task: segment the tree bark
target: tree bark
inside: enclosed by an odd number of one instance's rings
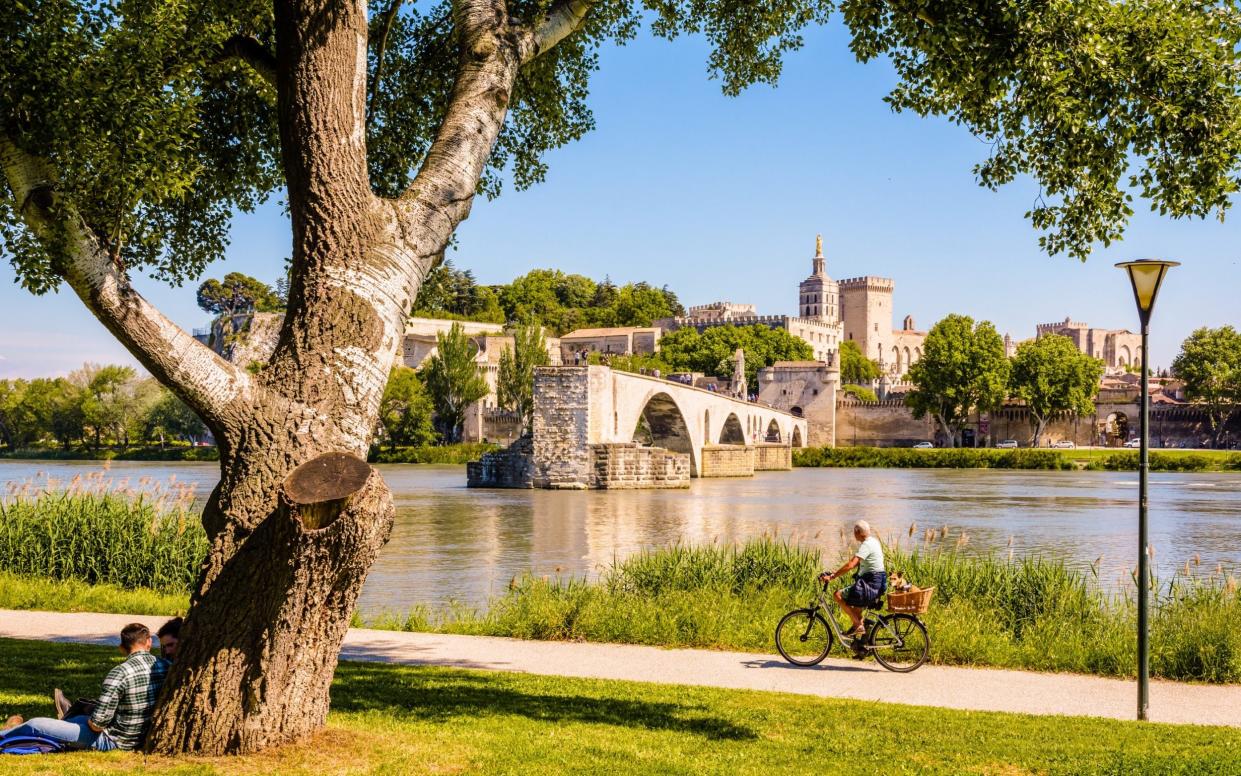
[[[320,728],[327,717],[330,687],[340,647],[366,574],[390,534],[394,511],[390,493],[376,470],[348,453],[328,453],[297,467],[282,483],[277,506],[197,597],[182,632],[182,644],[153,722],[150,749],[165,753],[250,752],[295,739]],[[207,511],[220,508],[214,494]]]

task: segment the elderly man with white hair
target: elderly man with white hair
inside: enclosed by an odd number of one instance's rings
[[[863,613],[866,608],[878,602],[886,591],[887,583],[883,550],[878,538],[874,536],[868,523],[861,519],[853,525],[853,536],[860,544],[853,557],[833,573],[823,572],[818,579],[826,583],[857,568],[853,584],[846,588],[834,592],[834,598],[851,619],[853,626],[848,635],[855,637],[864,635]]]

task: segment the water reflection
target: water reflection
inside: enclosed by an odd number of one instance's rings
[[[1133,473],[824,469],[762,474],[752,479],[695,481],[690,490],[590,492],[467,490],[461,467],[380,466],[396,498],[398,512],[393,537],[373,569],[360,601],[365,611],[404,609],[420,603],[480,602],[503,591],[513,577],[523,573],[589,575],[642,548],[676,543],[730,542],[770,532],[834,552],[841,547],[841,529],[857,518],[867,519],[885,539],[909,546],[927,528],[949,526],[949,545],[964,531],[970,539],[963,551],[1007,553],[1011,537],[1014,553],[1055,555],[1083,568],[1100,558],[1100,580],[1111,587],[1127,579],[1136,558],[1136,477]],[[1151,533],[1158,574],[1167,575],[1198,553],[1205,568],[1241,565],[1241,474],[1154,474],[1151,489]],[[215,464],[114,463],[109,472],[116,478],[169,477],[195,484],[204,497],[217,479]],[[65,482],[78,473],[100,469],[100,464],[45,462],[0,463],[0,480],[21,481],[41,470]],[[913,521],[919,526],[913,541],[906,532]]]

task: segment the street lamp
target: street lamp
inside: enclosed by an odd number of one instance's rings
[[[1179,266],[1179,262],[1153,259],[1116,263],[1116,267],[1125,269],[1130,279],[1141,324],[1140,396],[1139,523],[1138,598],[1138,690],[1137,719],[1146,721],[1149,702],[1149,593],[1151,582],[1149,563],[1150,553],[1148,534],[1149,413],[1150,408],[1148,365],[1148,341],[1149,323],[1157,295],[1167,271],[1173,267]]]

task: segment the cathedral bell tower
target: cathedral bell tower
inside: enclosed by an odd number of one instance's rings
[[[812,274],[799,284],[799,317],[834,325],[840,320],[838,284],[827,275],[821,235],[816,235],[816,251],[812,261]]]

